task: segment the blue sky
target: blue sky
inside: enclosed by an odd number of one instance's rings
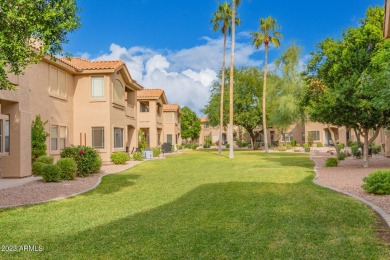
[[[222,34],[213,32],[210,21],[219,1],[215,0],[171,0],[167,1],[153,0],[113,0],[108,2],[100,0],[77,0],[78,5],[82,10],[80,14],[82,27],[69,36],[69,43],[64,46],[65,50],[76,56],[80,56],[91,59],[120,59],[125,61],[133,78],[146,88],[164,88],[170,103],[178,103],[182,106],[188,105],[198,113],[208,101],[210,84],[214,80],[221,65],[222,55]],[[276,1],[242,0],[237,11],[242,23],[237,29],[236,59],[235,64],[239,66],[255,66],[262,67],[264,52],[253,48],[249,33],[258,30],[259,19],[270,15],[276,18],[281,27],[280,31],[284,36],[281,42],[281,49],[270,49],[270,63],[279,56],[294,42],[302,47],[303,51],[301,59],[303,63],[307,61],[309,53],[314,50],[316,44],[327,37],[339,37],[344,29],[358,25],[359,18],[363,17],[368,6],[384,5],[384,0],[352,0],[302,1],[280,0]]]

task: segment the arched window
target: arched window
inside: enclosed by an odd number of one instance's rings
[[[122,84],[119,80],[115,80],[113,86],[113,101],[116,103],[122,104],[124,101],[124,89]]]

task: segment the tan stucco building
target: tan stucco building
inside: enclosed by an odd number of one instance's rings
[[[40,115],[43,121],[47,121],[46,130],[49,134],[46,144],[48,155],[58,158],[62,148],[71,145],[82,145],[93,146],[98,150],[104,161],[109,161],[111,153],[117,151],[126,151],[126,147],[138,147],[137,130],[137,98],[136,91],[144,88],[132,79],[126,65],[121,61],[91,61],[80,58],[75,58],[71,60],[61,59],[53,61],[45,57],[40,63],[29,66],[23,75],[10,77],[11,82],[17,86],[17,91],[0,91],[0,105],[1,109],[0,124],[0,150],[0,177],[23,177],[31,175],[31,124],[36,115]]]
[[[164,104],[163,107],[163,121],[164,121],[163,125],[164,133],[163,142],[166,143],[164,142],[170,143],[174,145],[179,145],[182,143],[181,132],[181,117],[180,106],[177,104]]]

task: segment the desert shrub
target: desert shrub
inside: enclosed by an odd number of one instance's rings
[[[143,157],[141,152],[134,152],[132,156],[134,161],[143,161]]]
[[[77,176],[83,177],[93,173],[96,173],[100,171],[102,165],[102,161],[100,156],[94,148],[86,146],[73,146],[69,147],[65,147],[61,153],[61,158],[73,158],[77,165]]]
[[[192,146],[191,144],[191,149],[194,150],[196,150],[198,146],[194,144]]]
[[[42,174],[43,168],[46,164],[42,162],[37,162],[37,161],[32,164],[32,174],[35,176],[41,176]]]
[[[292,146],[291,145],[287,145],[286,148],[288,150],[292,149]]]
[[[279,151],[286,151],[287,150],[286,146],[278,146],[276,149]]]
[[[380,145],[371,144],[369,148],[370,150],[371,148],[372,154],[376,155],[380,153],[381,151],[382,146]]]
[[[76,163],[73,158],[62,158],[57,161],[57,165],[60,169],[61,171],[60,175],[61,179],[66,180],[72,180],[75,178],[77,171],[77,167]]]
[[[327,158],[325,162],[325,166],[328,167],[336,167],[338,164],[338,159],[333,157],[329,157],[331,158]]]
[[[295,147],[297,143],[295,139],[292,139],[291,142],[290,142],[292,147]]]
[[[210,137],[206,137],[204,141],[203,148],[210,148],[212,144],[212,141]]]
[[[61,180],[61,169],[57,165],[49,164],[45,164],[43,167],[41,176],[45,182],[60,182]]]
[[[345,153],[341,151],[340,153],[339,151],[339,156],[338,154],[337,158],[339,161],[341,160],[344,160],[345,158],[346,157],[347,157],[346,153]]]
[[[159,147],[154,147],[156,148],[152,148],[153,153],[153,157],[159,157],[161,150]],[[174,148],[171,150],[174,151]]]
[[[177,145],[177,149],[180,150],[184,149],[183,148],[183,146],[181,145]]]
[[[130,160],[130,155],[128,153],[124,152],[114,152],[116,153],[112,153],[110,157],[112,162],[115,164],[125,164],[127,163],[125,162]]]
[[[390,170],[388,169],[386,170],[381,170],[375,171],[371,173],[366,177],[363,179],[364,183],[363,187],[367,192],[376,194],[381,195],[390,195]]]
[[[46,155],[46,151],[47,149],[46,144],[46,140],[49,135],[45,130],[45,126],[47,123],[47,121],[43,122],[38,114],[35,118],[32,123],[31,130],[31,137],[32,159],[32,163],[34,163],[39,156]]]
[[[36,160],[36,162],[39,162],[47,164],[53,164],[54,160],[54,157],[43,155],[41,156],[39,156]]]
[[[352,153],[352,155],[357,158],[361,158],[362,157],[362,153],[359,149],[359,148],[358,144],[354,143],[354,145],[353,143],[351,147]]]
[[[317,147],[324,147],[323,143],[317,143]]]

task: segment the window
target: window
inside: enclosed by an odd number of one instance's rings
[[[205,124],[204,125],[204,129],[209,129],[209,124],[207,123]]]
[[[58,150],[58,126],[51,126],[50,136],[51,140],[51,150]]]
[[[167,137],[167,143],[171,143],[172,145],[172,134],[168,134]]]
[[[113,101],[117,103],[122,104],[124,103],[124,89],[120,81],[119,80],[115,80],[113,86]]]
[[[61,149],[65,148],[66,144],[67,136],[67,127],[65,126],[52,125],[50,129],[50,149],[53,151],[61,150]]]
[[[104,96],[104,77],[92,77],[91,80],[91,97],[94,98],[103,98]]]
[[[92,127],[92,146],[97,149],[103,149],[104,147],[104,127]]]
[[[313,141],[319,141],[320,139],[320,132],[318,131],[308,131],[308,140],[312,138]]]
[[[114,128],[114,148],[122,148],[124,147],[123,144],[124,129],[122,128]]]
[[[147,102],[141,102],[140,105],[140,112],[149,112],[149,103]]]
[[[67,95],[66,82],[66,74],[65,72],[54,67],[50,67],[50,92],[51,94],[63,97],[66,97]]]

